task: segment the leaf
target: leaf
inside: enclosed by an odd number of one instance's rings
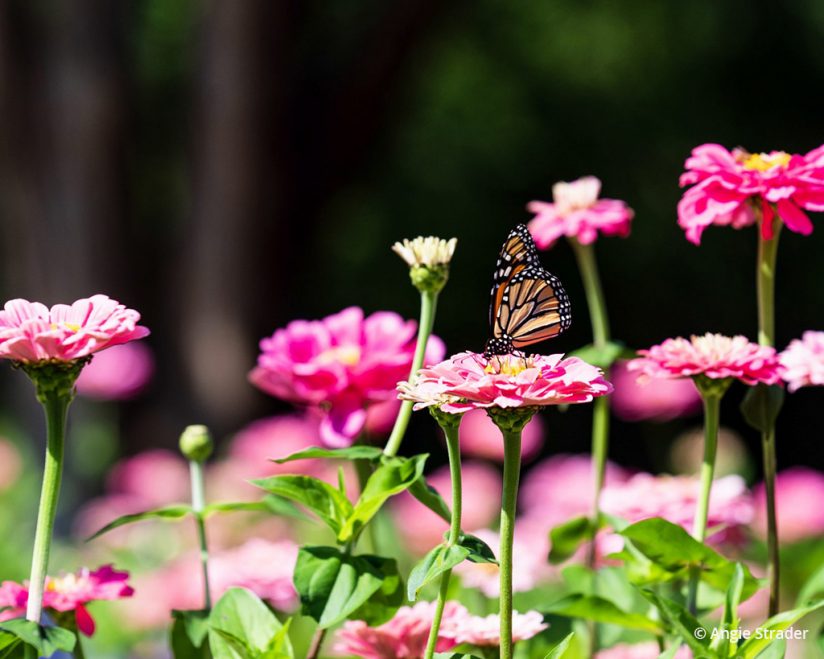
[[[457,544],[470,552],[465,559],[475,563],[488,563],[497,565],[498,561],[495,556],[493,551],[486,542],[476,536],[469,534],[461,534]]]
[[[676,641],[671,644],[665,651],[658,655],[658,659],[674,659],[681,647],[680,641]]]
[[[816,597],[824,594],[824,564],[820,568],[815,571],[803,585],[799,593],[795,604],[800,607],[808,604]]]
[[[545,612],[566,617],[587,619],[602,623],[613,624],[626,628],[649,632],[655,634],[659,634],[663,631],[660,624],[644,615],[624,611],[611,601],[594,595],[573,594],[562,599],[549,606]]]
[[[303,520],[310,520],[297,506],[287,499],[276,495],[271,494],[265,496],[262,500],[250,502],[219,502],[206,505],[203,510],[203,514],[207,516],[219,512],[266,512],[278,515],[290,517]]]
[[[783,387],[776,385],[769,386],[761,383],[755,386],[750,387],[741,404],[740,409],[748,425],[759,431],[764,432],[772,428],[783,404],[785,394]]]
[[[421,477],[414,482],[409,488],[409,492],[421,503],[434,512],[447,522],[451,522],[451,511],[447,503],[437,491],[437,490],[426,482],[425,478]]]
[[[556,645],[553,648],[543,659],[562,659],[569,647],[576,633],[573,632],[569,634]]]
[[[376,556],[351,556],[334,547],[320,546],[305,546],[300,548],[294,574],[294,585],[300,597],[304,613],[317,621],[320,627],[327,628],[340,622],[364,605],[371,596],[381,588],[386,577],[379,569],[387,559]]]
[[[709,646],[710,632],[681,604],[667,598],[662,597],[650,588],[643,588],[639,591],[657,608],[662,619],[666,624],[693,652],[698,657],[710,656]],[[696,635],[697,629],[703,630]]]
[[[376,461],[380,459],[383,454],[383,450],[375,446],[361,445],[354,445],[349,447],[333,449],[318,447],[310,447],[283,458],[273,459],[270,461],[280,464],[304,459],[321,458],[352,460],[361,459],[372,461]]]
[[[623,356],[625,356],[626,350],[623,344],[615,342],[609,342],[602,347],[597,347],[592,344],[587,345],[571,352],[568,356],[575,356],[595,366],[604,370],[608,370],[613,364],[617,360]],[[634,352],[630,352],[630,357],[636,356]]]
[[[413,567],[408,577],[407,590],[407,598],[412,601],[417,600],[420,589],[447,571],[464,561],[470,555],[470,550],[460,545],[450,545],[446,543],[442,543],[426,554],[427,555]]]
[[[0,629],[14,636],[37,650],[38,656],[49,657],[59,651],[72,652],[75,646],[76,638],[74,632],[58,627],[45,627],[34,622],[20,618],[0,622]],[[14,646],[13,642],[6,645],[9,650]]]
[[[757,628],[752,634],[738,649],[735,659],[753,659],[757,656],[772,643],[778,639],[778,632],[786,630],[803,617],[824,606],[824,599],[810,605],[782,612],[770,618]]]
[[[347,542],[356,536],[363,527],[367,524],[389,498],[406,490],[422,476],[424,466],[428,455],[423,454],[407,458],[389,458],[369,476],[359,499],[351,513],[337,535],[338,542],[342,544]]]
[[[5,659],[20,650],[20,646],[22,645],[22,641],[15,635],[11,633],[3,631],[0,631],[0,659]]]
[[[208,659],[212,656],[209,649],[209,644],[205,642],[209,629],[209,611],[203,610],[191,610],[187,611],[173,610],[172,615],[174,620],[171,632],[170,642],[175,659]]]
[[[744,572],[742,564],[736,562],[734,574],[726,593],[724,611],[721,623],[723,632],[731,632],[738,628],[739,620],[737,613],[742,595],[744,583]],[[731,633],[722,633],[717,636],[718,643],[711,644],[718,649],[718,654],[722,657],[727,657],[730,653]]]
[[[254,657],[264,656],[272,641],[282,630],[282,625],[264,602],[248,589],[234,587],[227,590],[214,607],[209,619],[209,643],[214,659],[250,659]],[[293,651],[287,638],[285,643],[286,647],[284,656],[293,657]]]
[[[369,556],[365,557],[383,576],[383,581],[379,589],[372,594],[365,603],[349,616],[352,620],[364,620],[370,627],[379,625],[390,620],[405,601],[405,591],[403,581],[399,573],[396,561],[392,559],[375,556]]]
[[[314,513],[322,520],[338,535],[345,521],[351,516],[353,509],[351,504],[342,492],[321,480],[313,477],[300,475],[282,475],[251,481],[254,485],[263,489],[270,493],[296,502],[306,507]]]
[[[554,564],[559,564],[571,557],[581,545],[592,539],[593,526],[592,521],[587,516],[580,516],[558,525],[551,529],[550,534],[551,549],[549,555],[549,563]]]
[[[191,506],[184,504],[176,504],[161,508],[122,516],[118,518],[106,525],[86,539],[86,543],[116,528],[129,524],[149,519],[180,519],[193,512]]]

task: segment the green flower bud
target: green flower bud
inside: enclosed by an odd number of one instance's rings
[[[521,432],[525,426],[540,408],[536,406],[525,407],[505,408],[493,407],[487,408],[487,414],[501,431],[507,433],[512,433]]]
[[[204,425],[191,425],[186,427],[180,437],[179,446],[181,453],[189,460],[200,463],[204,462],[211,456],[213,449],[213,442],[208,428]]]

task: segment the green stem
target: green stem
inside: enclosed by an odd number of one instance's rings
[[[321,649],[327,633],[327,629],[318,627],[315,631],[311,641],[310,647],[307,654],[307,659],[316,659],[319,657]]]
[[[521,450],[521,431],[507,431],[502,429],[504,444],[504,467],[500,530],[500,659],[513,659],[512,622],[513,605],[512,600],[512,556],[518,487],[520,474]]]
[[[610,332],[605,300],[595,257],[593,246],[582,244],[575,239],[569,239],[575,254],[584,285],[593,333],[593,343],[598,348],[606,347],[610,339]]]
[[[409,380],[411,381],[415,374],[423,365],[427,344],[433,328],[437,304],[437,293],[421,291],[421,308],[416,348],[410,373]],[[391,433],[384,450],[384,455],[395,456],[399,449],[407,428],[412,413],[413,401],[403,401]]]
[[[85,659],[85,654],[83,648],[81,634],[78,632],[75,633],[76,639],[75,646],[72,653],[74,659]]]
[[[42,612],[42,600],[61,481],[64,450],[66,421],[68,409],[71,402],[71,395],[51,392],[40,399],[45,411],[47,427],[47,448],[34,544],[26,618],[39,623]]]
[[[703,393],[704,419],[704,454],[701,469],[699,498],[694,519],[692,536],[697,540],[703,543],[706,535],[710,497],[714,476],[720,413],[721,396],[716,394],[709,394]],[[693,568],[690,572],[688,591],[688,607],[691,613],[695,614],[697,610],[697,591],[700,573],[700,568]]]
[[[208,566],[209,556],[203,512],[205,502],[203,468],[201,462],[190,460],[190,473],[192,500],[192,507],[196,522],[199,543],[201,564],[203,577],[204,599],[204,610],[211,610],[212,604]]]
[[[446,439],[450,469],[452,497],[451,522],[447,543],[448,546],[454,546],[459,542],[461,533],[462,497],[461,463],[459,445],[459,424],[453,424],[448,426],[441,426]],[[425,659],[432,659],[435,653],[438,639],[439,630],[447,597],[451,574],[451,569],[442,574],[435,612],[426,648]]]

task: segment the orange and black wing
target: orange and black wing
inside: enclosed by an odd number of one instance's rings
[[[528,229],[525,225],[519,224],[511,231],[501,249],[496,265],[492,285],[489,317],[490,327],[495,336],[496,319],[499,314],[506,286],[514,277],[531,267],[540,267],[537,248]]]

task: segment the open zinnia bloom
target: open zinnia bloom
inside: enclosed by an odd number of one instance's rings
[[[547,249],[563,236],[577,239],[581,244],[589,244],[595,241],[599,233],[604,235],[626,237],[630,231],[630,226],[634,213],[623,201],[611,199],[599,199],[601,181],[593,176],[586,176],[571,182],[559,182],[552,186],[553,202],[531,201],[526,208],[536,216],[529,222],[529,228],[539,249]]]
[[[126,583],[129,577],[128,572],[115,571],[110,564],[91,571],[85,568],[77,572],[56,577],[47,577],[43,597],[43,607],[58,613],[74,612],[78,630],[89,637],[94,633],[95,623],[85,606],[91,602],[99,600],[112,600],[131,597],[135,591]],[[19,617],[25,614],[28,597],[28,585],[7,581],[0,586],[0,621]]]
[[[140,394],[150,382],[154,371],[154,360],[151,350],[143,343],[129,343],[115,346],[96,356],[92,362],[82,371],[76,383],[77,393],[83,396],[104,401],[130,400]]]
[[[666,421],[697,412],[701,407],[701,397],[693,382],[689,380],[674,379],[667,377],[650,378],[650,376],[628,370],[626,361],[620,360],[613,365],[610,374],[614,390],[610,400],[614,414],[624,421],[639,421],[643,420]]]
[[[500,628],[500,618],[496,613],[484,617],[471,615],[452,618],[444,624],[444,634],[453,638],[457,644],[468,644],[480,647],[498,647],[501,641]],[[512,618],[512,642],[517,642],[529,639],[548,628],[548,624],[544,622],[542,614],[536,611],[521,613],[514,611]]]
[[[337,447],[349,445],[363,431],[369,406],[392,399],[397,381],[408,376],[414,356],[417,324],[390,312],[378,312],[366,317],[358,307],[351,307],[318,321],[294,321],[260,342],[261,351],[257,366],[249,375],[251,382],[270,395],[314,409],[322,415],[320,434],[325,444]],[[432,336],[427,347],[426,362],[435,362],[443,358],[444,348],[440,339]]]
[[[681,187],[692,185],[684,194],[678,205],[678,223],[692,243],[699,244],[704,229],[711,225],[731,225],[734,229],[754,224],[757,211],[762,215],[761,228],[763,239],[772,239],[772,220],[776,214],[790,230],[805,235],[812,233],[813,226],[805,211],[824,211],[824,145],[804,155],[775,151],[768,153],[751,153],[739,148],[730,151],[719,144],[705,144],[695,148],[685,164],[687,171],[680,176]]]
[[[824,386],[824,332],[816,331],[805,331],[801,339],[792,340],[789,345],[779,356],[782,377],[788,384],[789,391],[794,392],[800,388],[808,386]]]

